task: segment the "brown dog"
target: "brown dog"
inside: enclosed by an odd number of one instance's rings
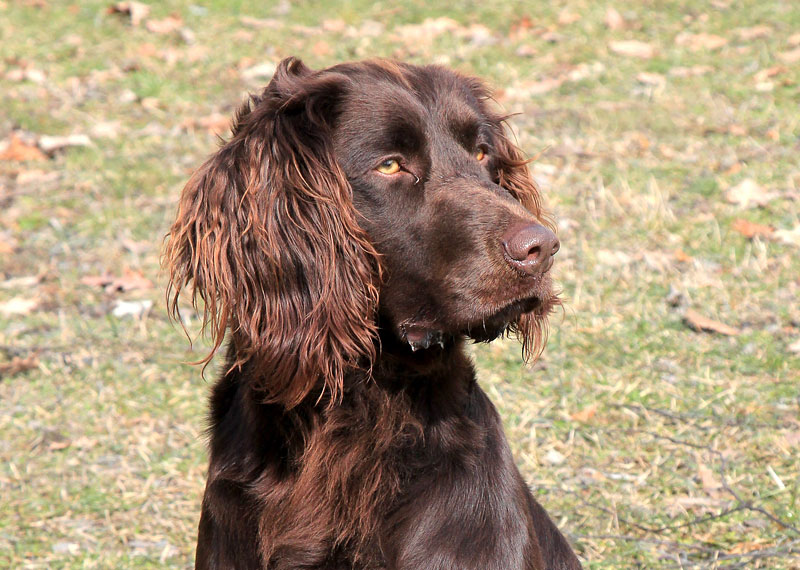
[[[183,191],[177,218],[170,232],[165,259],[171,273],[170,304],[174,315],[182,289],[203,301],[205,322],[219,348],[228,332],[227,362],[211,398],[210,463],[197,548],[197,568],[372,570],[548,570],[581,568],[569,545],[532,496],[514,463],[496,410],[476,382],[472,364],[462,348],[466,339],[486,342],[509,331],[518,334],[528,355],[542,348],[547,315],[557,303],[548,272],[560,244],[548,224],[521,154],[504,134],[503,118],[488,108],[488,92],[480,82],[437,66],[419,67],[382,61],[343,64],[316,72],[292,58],[281,63],[269,85],[237,112],[231,139],[195,173]]]

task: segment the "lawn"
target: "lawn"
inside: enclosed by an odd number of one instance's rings
[[[562,245],[555,268],[565,307],[552,318],[549,345],[536,364],[522,365],[519,345],[508,341],[472,347],[480,380],[502,413],[517,463],[536,494],[571,540],[588,569],[799,569],[800,561],[800,3],[771,0],[654,1],[636,4],[569,0],[557,3],[509,2],[273,2],[205,0],[139,3],[0,0],[0,568],[190,568],[206,467],[204,424],[206,397],[214,371],[186,364],[205,354],[202,338],[191,347],[181,329],[167,320],[159,255],[183,183],[226,133],[230,115],[243,97],[265,85],[279,59],[296,54],[313,67],[374,56],[448,65],[486,79],[511,121],[558,226]]]

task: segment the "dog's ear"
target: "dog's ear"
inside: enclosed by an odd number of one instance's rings
[[[497,121],[493,147],[496,172],[496,183],[507,190],[529,211],[534,215],[540,223],[555,232],[556,228],[552,216],[542,208],[540,194],[528,168],[529,160],[525,159],[521,151],[510,139],[504,121]],[[546,344],[548,329],[547,317],[552,310],[561,303],[555,294],[551,299],[544,300],[533,313],[524,314],[509,327],[523,344],[523,355],[526,360],[536,359]]]
[[[183,189],[176,221],[169,232],[163,260],[169,272],[168,302],[171,315],[178,319],[178,298],[185,288],[195,305],[203,300],[203,329],[212,337],[214,348],[204,361],[208,363],[230,328],[229,366],[246,368],[255,388],[264,392],[264,400],[292,407],[311,394],[320,398],[326,390],[332,402],[341,396],[345,372],[357,366],[368,366],[374,358],[374,313],[377,306],[378,255],[357,223],[349,183],[334,157],[331,132],[337,109],[347,87],[347,77],[329,72],[313,72],[291,57],[279,65],[272,80],[260,96],[254,96],[236,113],[231,140],[197,170]]]

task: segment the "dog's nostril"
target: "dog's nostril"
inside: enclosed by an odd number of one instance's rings
[[[509,229],[503,237],[502,246],[506,254],[508,263],[513,267],[531,275],[547,271],[552,264],[552,256],[560,249],[560,242],[552,231],[538,224],[532,224],[516,225]]]

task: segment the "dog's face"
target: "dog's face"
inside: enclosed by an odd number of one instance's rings
[[[559,242],[548,226],[522,156],[505,134],[502,117],[490,109],[487,92],[480,82],[440,67],[420,67],[380,61],[345,64],[314,72],[292,58],[282,61],[269,85],[238,110],[229,141],[196,171],[183,190],[178,215],[170,231],[164,260],[170,272],[170,308],[175,315],[181,290],[188,287],[193,301],[203,300],[204,322],[218,348],[229,331],[231,367],[251,362],[267,399],[292,407],[320,388],[340,395],[348,371],[369,369],[377,354],[377,335],[390,331],[411,349],[436,351],[461,335],[488,341],[507,330],[516,332],[528,354],[543,346],[546,316],[557,302],[548,273]]]
[[[352,69],[353,87],[343,94],[334,125],[334,152],[348,179],[359,220],[379,254],[386,274],[380,292],[380,309],[384,319],[413,350],[435,347],[453,336],[466,335],[477,340],[492,340],[526,312],[532,318],[543,319],[554,302],[549,271],[559,246],[556,236],[519,202],[519,197],[500,184],[507,143],[500,118],[488,110],[482,86],[441,67],[380,66]]]

